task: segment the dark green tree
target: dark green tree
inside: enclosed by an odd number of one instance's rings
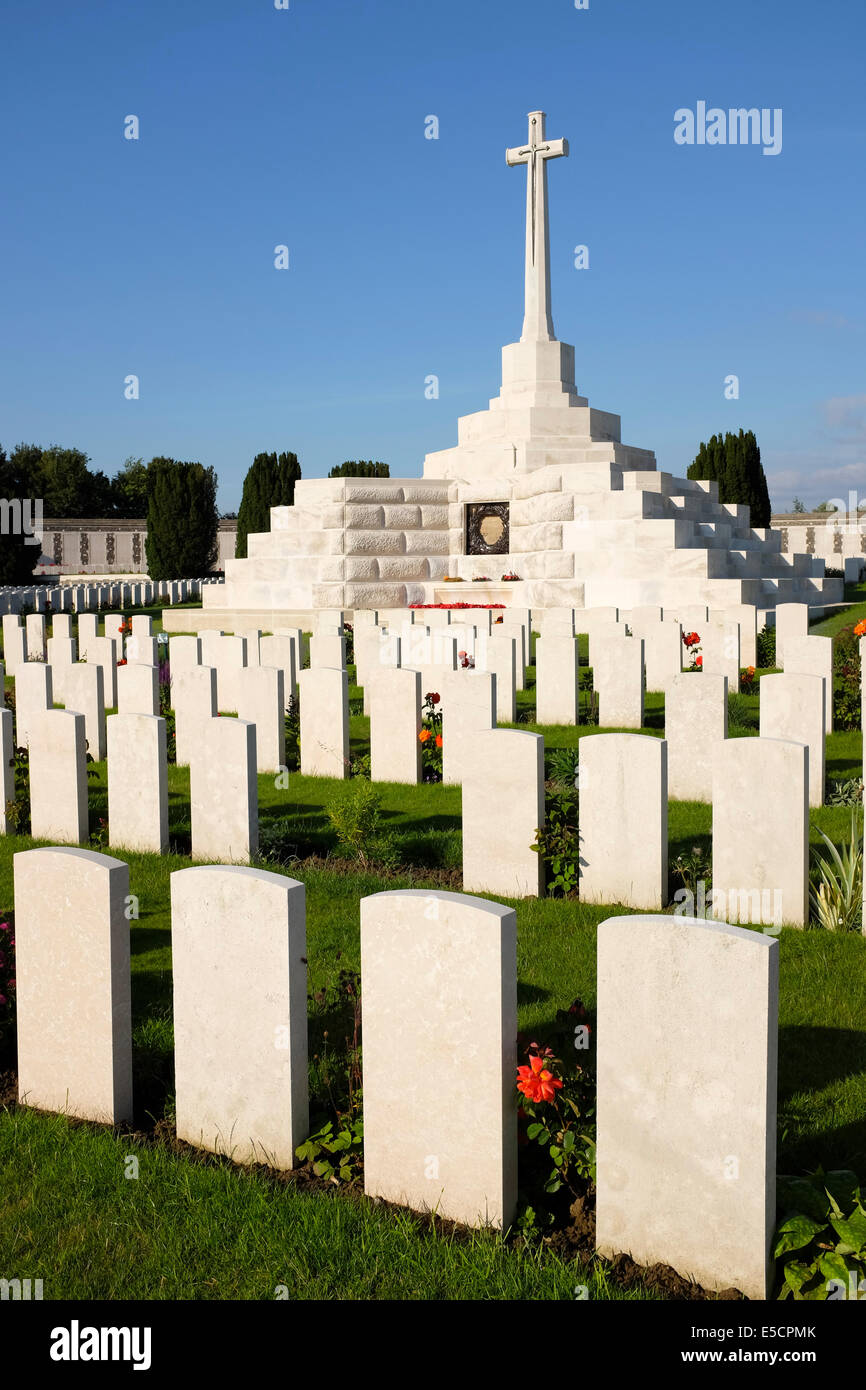
[[[148,468],[141,458],[128,457],[112,481],[113,507],[116,516],[128,519],[144,518],[147,514],[148,498]]]
[[[216,502],[217,478],[214,470],[196,462],[181,462],[165,457],[155,457],[148,466],[148,492],[147,533],[145,545],[148,573],[152,580],[196,578],[206,575],[216,561],[218,553],[218,512]]]
[[[806,513],[806,506],[799,497],[794,497],[792,505],[792,512],[795,514],[802,514]]]
[[[739,434],[713,435],[706,444],[701,443],[697,456],[687,471],[688,478],[709,480],[718,482],[720,502],[749,505],[752,527],[766,527],[770,525],[771,509],[767,483],[756,438],[753,432],[740,429]]]
[[[296,454],[290,452],[272,453],[263,452],[256,456],[245,478],[241,503],[238,515],[236,558],[247,557],[247,539],[249,534],[270,531],[270,507],[293,505],[295,485],[301,478],[301,468]]]
[[[0,584],[25,584],[31,581],[34,567],[41,551],[38,545],[28,544],[22,525],[34,526],[33,503],[36,499],[25,463],[16,453],[8,460],[5,450],[0,446]],[[25,515],[23,509],[24,502],[30,502]]]
[[[380,461],[371,461],[360,460],[345,462],[332,468],[328,474],[329,478],[347,477],[370,478],[383,478],[390,477],[390,469],[388,465]]]

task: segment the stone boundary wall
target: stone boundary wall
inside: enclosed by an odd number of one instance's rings
[[[145,541],[147,527],[144,519],[48,519],[43,520],[41,540],[42,547],[34,568],[34,576],[55,577],[66,575],[121,575],[146,574]],[[213,571],[224,571],[226,559],[234,559],[237,528],[237,520],[220,520],[219,527],[219,557]]]

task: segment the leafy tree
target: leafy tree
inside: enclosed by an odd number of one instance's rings
[[[334,467],[329,471],[328,478],[348,477],[367,478],[381,478],[390,477],[390,469],[388,465],[379,461],[348,461]]]
[[[217,478],[214,470],[196,462],[181,462],[161,456],[153,459],[148,466],[148,494],[146,556],[149,577],[154,580],[196,578],[208,573],[218,557],[218,512],[216,502]]]
[[[807,509],[799,497],[794,497],[792,505],[792,510],[794,514],[805,514]]]
[[[239,512],[236,545],[236,557],[243,558],[247,556],[247,538],[249,534],[270,531],[270,507],[293,505],[295,484],[301,477],[301,468],[296,454],[288,452],[263,452],[256,456],[245,478]]]
[[[706,479],[718,482],[720,502],[749,505],[752,527],[766,527],[770,525],[771,511],[769,493],[756,438],[753,432],[740,429],[739,434],[713,435],[706,444],[702,443],[695,459],[688,469],[687,476],[691,479]]]
[[[31,581],[34,567],[39,555],[39,546],[25,544],[27,538],[20,527],[21,512],[16,516],[11,508],[5,508],[0,522],[6,528],[0,536],[0,584],[25,584]],[[0,446],[0,503],[22,503],[26,500],[32,502],[36,499],[30,486],[26,468],[13,452],[12,458],[8,459],[5,450]],[[32,524],[33,513],[31,509],[25,519]]]
[[[838,510],[836,506],[829,501],[824,501],[814,507],[813,511],[817,513],[833,513]]]
[[[133,519],[146,517],[148,502],[148,468],[142,459],[129,456],[112,481],[113,505],[114,514],[121,518]]]

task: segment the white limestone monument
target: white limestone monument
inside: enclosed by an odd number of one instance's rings
[[[297,483],[294,505],[271,508],[271,530],[248,538],[248,558],[226,561],[226,584],[203,588],[203,626],[272,628],[301,621],[310,610],[390,609],[464,599],[532,609],[704,605],[723,610],[744,603],[772,609],[781,601],[822,605],[842,597],[840,581],[823,578],[813,556],[781,554],[781,533],[751,527],[748,506],[719,503],[716,483],[682,479],[658,470],[654,452],[622,443],[619,416],[590,406],[575,384],[575,349],[555,337],[551,307],[548,163],[569,154],[565,139],[547,139],[544,112],[532,111],[526,144],[505,151],[508,166],[526,166],[525,309],[521,339],[502,348],[501,389],[486,409],[459,419],[457,446],[426,455],[421,478],[311,479]],[[461,586],[445,579],[477,580],[490,575],[492,581]]]

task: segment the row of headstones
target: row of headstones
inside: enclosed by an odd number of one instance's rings
[[[808,919],[808,827],[812,765],[823,752],[823,681],[784,674],[767,678],[761,738],[725,739],[725,677],[679,678],[669,700],[669,738],[630,734],[592,734],[581,740],[579,772],[580,894],[585,901],[659,909],[667,903],[669,760],[682,776],[707,779],[695,792],[713,804],[714,899],[692,910],[741,921],[805,924]],[[258,746],[263,745],[270,768],[282,767],[283,670],[264,667],[238,670],[242,717],[218,718],[215,669],[198,665],[175,673],[172,686],[180,754],[189,760],[192,858],[247,864],[258,849]],[[463,883],[467,891],[493,892],[517,898],[544,893],[544,864],[532,847],[545,818],[544,739],[520,730],[473,728],[471,703],[453,700],[449,740],[458,743],[456,779],[462,782]],[[166,721],[150,713],[120,713],[107,719],[109,836],[113,847],[161,853],[169,847]],[[84,843],[88,835],[87,715],[69,710],[27,709],[31,824],[34,837]],[[349,775],[347,672],[328,668],[301,670],[301,772],[311,776]],[[371,725],[375,757],[383,743],[404,737],[406,761],[417,758],[420,673],[395,669],[377,689]],[[6,799],[13,797],[11,712],[1,711],[0,736]],[[470,692],[486,691],[486,714],[493,718],[490,675],[462,677]],[[805,739],[808,718],[817,730],[811,744],[781,736],[792,727]],[[101,669],[90,667],[98,701]],[[35,668],[50,681],[51,667]]]
[[[152,619],[147,615],[131,616],[131,635],[124,641],[124,612],[105,612],[102,616],[105,637],[99,637],[100,616],[95,613],[80,613],[74,622],[72,614],[54,612],[51,621],[51,630],[49,634],[46,616],[41,613],[26,614],[23,624],[20,615],[4,615],[2,622],[5,664],[9,675],[15,675],[19,667],[29,662],[47,662],[53,665],[67,666],[88,658],[110,664],[111,652],[106,643],[113,642],[115,665],[120,658],[141,664],[156,664],[158,641],[168,642],[167,636],[153,638]]]
[[[605,1256],[625,1251],[641,1264],[666,1263],[710,1289],[737,1288],[754,1299],[769,1296],[775,1193],[778,942],[764,935],[684,917],[627,915],[602,922],[598,931],[597,1108],[597,1246]],[[517,961],[515,912],[497,903],[454,893],[401,891],[365,897],[360,903],[363,1036],[364,1183],[366,1194],[474,1226],[509,1227],[517,1199]],[[207,866],[171,874],[176,1120],[178,1138],[241,1162],[290,1169],[309,1130],[305,888],[289,878],[256,870]],[[51,847],[14,856],[19,1094],[22,1104],[115,1125],[133,1118],[129,866],[101,854]],[[589,1042],[587,1028],[577,1028],[575,1050]]]
[[[697,606],[669,610],[651,606],[623,612],[615,608],[545,610],[534,615],[527,609],[501,609],[495,621],[491,610],[433,609],[366,611],[355,613],[355,657],[358,683],[365,688],[365,713],[370,713],[368,690],[371,674],[384,667],[420,668],[426,692],[439,671],[460,670],[464,654],[473,659],[474,669],[491,671],[498,677],[497,715],[500,722],[515,722],[515,692],[524,688],[526,664],[534,659],[536,670],[536,719],[543,724],[569,725],[579,723],[579,670],[574,638],[587,633],[594,688],[599,695],[599,722],[603,727],[640,728],[643,722],[645,690],[665,691],[683,670],[683,631],[700,629],[702,673],[726,676],[730,690],[738,690],[741,667],[756,666],[759,610],[751,604],[721,610]],[[777,667],[791,673],[822,676],[826,679],[827,731],[832,731],[832,639],[808,636],[809,606],[790,602],[765,615],[777,624]],[[343,666],[346,655],[338,649],[343,613],[318,614],[317,637],[311,645],[311,665]],[[510,632],[515,638],[514,680],[507,637]],[[540,626],[542,635],[533,642],[533,624]]]
[[[191,601],[201,596],[202,580],[193,580],[83,585],[40,586],[0,586],[0,615],[21,613],[23,609],[31,609],[37,612],[78,612],[98,610],[114,606],[129,607],[147,606],[161,602],[175,604]]]

